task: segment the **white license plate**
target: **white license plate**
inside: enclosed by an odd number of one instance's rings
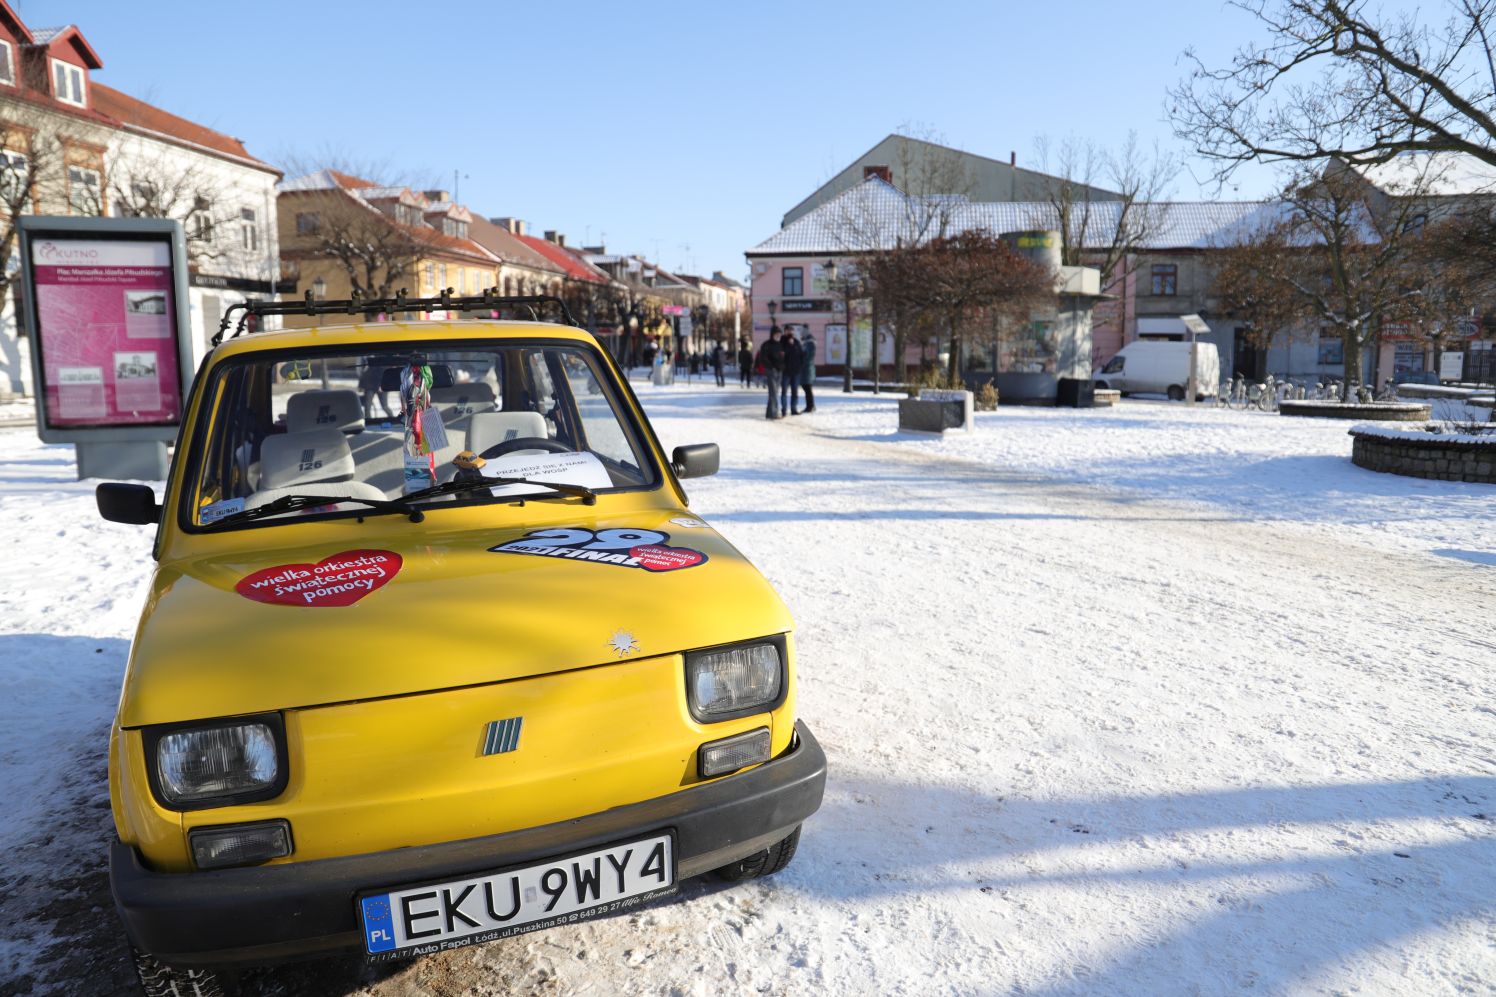
[[[452,881],[397,888],[360,895],[357,904],[367,956],[373,961],[430,954],[629,908],[676,890],[676,869],[672,835],[666,833],[534,865]]]

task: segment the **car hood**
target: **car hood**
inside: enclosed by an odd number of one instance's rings
[[[793,629],[792,619],[778,595],[736,549],[706,524],[682,513],[657,512],[591,519],[558,535],[519,528],[441,532],[413,529],[362,547],[334,543],[241,551],[164,564],[157,572],[132,652],[120,704],[120,723],[126,727],[320,705],[490,683],[754,638]]]

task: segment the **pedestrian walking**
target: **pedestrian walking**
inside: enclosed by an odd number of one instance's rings
[[[745,388],[751,388],[754,362],[754,356],[751,346],[751,341],[745,337],[740,342],[737,358],[741,386]]]
[[[760,349],[757,361],[764,369],[768,392],[767,396],[766,419],[777,419],[782,417],[780,406],[780,393],[784,359],[784,348],[780,341],[780,330],[778,325],[771,327],[769,338]]]
[[[717,387],[725,387],[725,367],[727,350],[721,342],[717,341],[714,345],[711,356]]]
[[[787,329],[782,341],[784,352],[784,373],[781,383],[781,396],[780,407],[781,413],[787,412],[792,415],[799,414],[800,373],[803,360],[803,351],[793,332]]]
[[[807,414],[814,411],[815,407],[813,392],[813,386],[816,374],[815,369],[816,343],[808,331],[803,336],[802,348],[803,358],[799,373],[800,383],[803,389],[805,397],[805,405],[803,412]]]

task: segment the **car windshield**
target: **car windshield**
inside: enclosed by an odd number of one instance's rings
[[[622,404],[596,350],[580,343],[486,341],[413,350],[409,343],[332,354],[325,350],[253,354],[221,364],[206,389],[207,406],[191,464],[196,486],[187,490],[188,522],[201,526],[341,512],[371,516],[370,500],[405,500],[428,508],[521,495],[530,498],[562,496],[539,483],[565,484],[572,495],[651,486],[659,479],[635,422]],[[451,484],[480,478],[507,479],[491,488]],[[251,512],[278,501],[287,509],[270,516]]]

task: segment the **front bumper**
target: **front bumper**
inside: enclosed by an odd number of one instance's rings
[[[111,889],[131,943],[168,964],[185,967],[272,962],[327,950],[361,946],[354,897],[361,891],[426,880],[455,879],[483,871],[542,861],[550,856],[599,847],[627,837],[674,828],[680,880],[696,876],[755,853],[784,837],[818,808],[824,791],[825,754],[803,723],[796,722],[796,738],[788,752],[749,771],[667,796],[559,823],[485,837],[349,857],[194,873],[158,873],[145,868],[133,847],[115,840],[110,855]]]

